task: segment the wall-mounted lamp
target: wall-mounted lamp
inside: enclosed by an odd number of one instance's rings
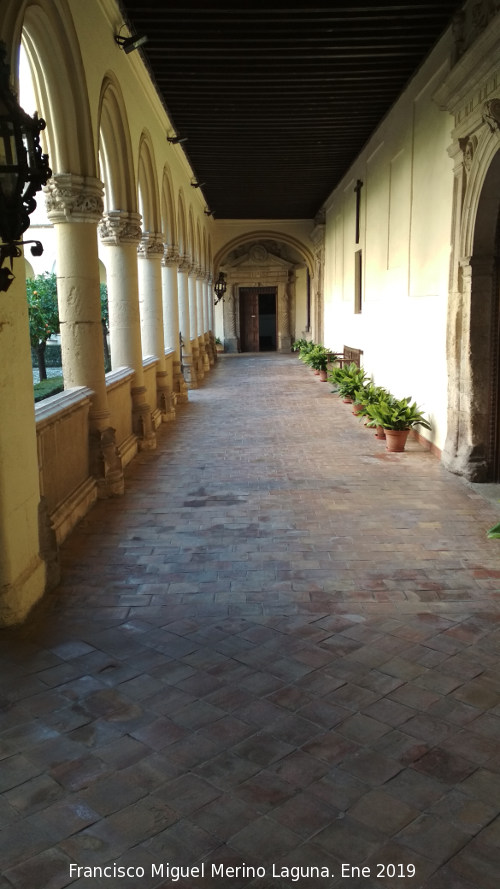
[[[226,292],[227,288],[227,283],[225,273],[220,270],[218,278],[214,285],[214,292],[216,297],[214,303],[216,305],[222,300]]]
[[[194,180],[191,181],[191,186],[194,188],[202,188],[205,184],[205,182],[203,182],[199,183],[198,181]]]
[[[127,54],[132,52],[137,49],[148,41],[148,35],[133,35],[128,37],[124,37],[120,35],[115,35],[114,39],[118,46],[124,50]]]
[[[47,182],[52,174],[48,164],[48,155],[42,153],[39,138],[40,133],[45,127],[45,122],[35,114],[32,118],[21,108],[9,85],[10,68],[6,60],[6,45],[0,41],[0,241],[0,291],[7,291],[15,277],[12,273],[13,259],[21,256],[21,247],[28,243],[32,243],[31,253],[38,256],[43,253],[43,247],[39,241],[24,242],[20,239],[31,223],[29,217],[36,207],[34,196]],[[10,269],[1,267],[6,259],[10,259]]]
[[[181,144],[187,141],[188,141],[188,137],[181,137],[177,135],[171,136],[167,135],[167,141],[172,144]]]
[[[204,210],[204,214],[209,217],[214,215],[212,210],[211,210],[207,207],[205,207]]]

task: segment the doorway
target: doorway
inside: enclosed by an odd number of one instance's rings
[[[240,347],[242,352],[276,351],[277,346],[276,311],[277,287],[256,287],[254,288],[240,288],[239,293],[240,323]]]

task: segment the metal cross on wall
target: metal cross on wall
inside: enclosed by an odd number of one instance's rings
[[[355,243],[358,244],[360,236],[360,207],[361,189],[363,186],[363,182],[358,179],[355,186],[354,191],[356,194],[356,207],[355,230]]]

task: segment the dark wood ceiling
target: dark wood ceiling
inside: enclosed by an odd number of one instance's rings
[[[189,0],[120,0],[124,19],[134,33],[147,33],[149,42],[140,48],[179,137],[188,137],[182,146],[200,183],[208,206],[218,218],[313,218],[369,137],[451,21],[464,0],[367,0],[303,2],[202,3]]]

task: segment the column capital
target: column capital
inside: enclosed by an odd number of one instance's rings
[[[109,246],[120,246],[126,244],[130,244],[137,245],[141,239],[142,234],[141,227],[141,215],[138,213],[116,210],[105,214],[99,226],[99,234],[103,243]]]
[[[100,180],[71,173],[60,173],[54,175],[44,188],[48,218],[53,224],[73,222],[84,222],[97,224],[102,217],[104,206],[103,200],[104,186]]]
[[[179,255],[179,259],[178,270],[181,272],[186,272],[190,273],[192,266],[192,262],[190,254]]]
[[[147,259],[162,259],[164,254],[164,235],[160,232],[143,232],[140,242],[137,248],[138,256]]]
[[[179,267],[180,257],[178,247],[174,245],[169,245],[165,244],[162,262],[162,265],[170,267],[171,266]]]

